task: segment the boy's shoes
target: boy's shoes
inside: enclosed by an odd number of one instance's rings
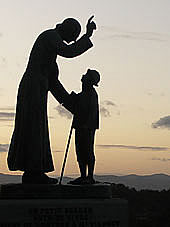
[[[92,177],[86,176],[88,177],[79,177],[74,180],[73,180],[69,182],[68,183],[68,184],[77,185],[89,185],[98,183],[99,182],[95,181],[93,177]]]
[[[87,176],[86,179],[86,183],[89,184],[93,184],[97,183],[94,179],[93,177]]]
[[[57,179],[48,177],[45,173],[41,173],[43,174],[35,175],[31,175],[23,174],[22,179],[22,183],[25,184],[57,184],[58,182],[58,180]]]
[[[80,185],[84,184],[84,183],[86,179],[86,177],[79,177],[74,180],[68,182],[68,184],[76,185]]]

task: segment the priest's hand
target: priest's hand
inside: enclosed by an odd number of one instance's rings
[[[93,33],[94,30],[96,30],[96,25],[94,21],[91,20],[95,17],[93,16],[91,16],[88,20],[86,27],[86,35],[89,37],[91,37]]]

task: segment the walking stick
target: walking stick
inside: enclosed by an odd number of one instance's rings
[[[64,174],[65,164],[66,166],[66,161],[68,153],[70,142],[73,129],[73,123],[72,123],[70,131],[68,140],[66,150],[64,159],[62,169],[60,178],[59,185],[61,185],[62,179]]]

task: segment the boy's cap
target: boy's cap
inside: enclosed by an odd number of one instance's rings
[[[88,71],[86,72],[90,73],[90,77],[93,85],[98,86],[98,84],[100,80],[100,74],[95,70],[88,69]]]

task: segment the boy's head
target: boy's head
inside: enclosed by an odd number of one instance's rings
[[[94,86],[98,86],[98,84],[100,80],[100,74],[95,70],[88,69],[86,73],[86,74],[83,75],[81,80],[82,82],[82,83],[93,86],[94,84]]]

